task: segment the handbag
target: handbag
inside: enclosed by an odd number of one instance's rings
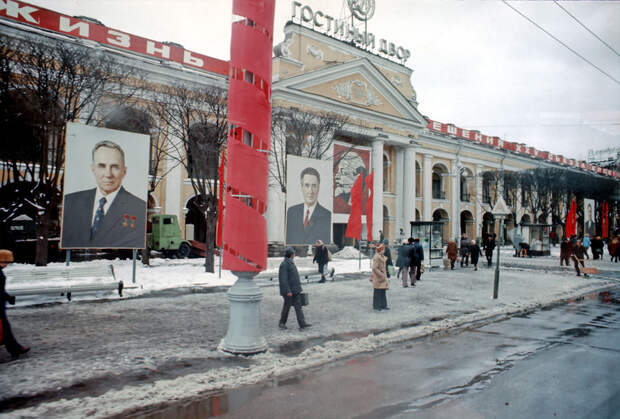
[[[330,250],[328,248],[327,253],[328,257],[328,261],[330,261],[331,263],[332,259],[332,254]]]
[[[388,270],[390,275],[393,276],[395,275],[395,269],[393,265],[388,265]]]
[[[308,306],[309,304],[309,298],[307,293],[302,292],[300,295],[301,306]]]

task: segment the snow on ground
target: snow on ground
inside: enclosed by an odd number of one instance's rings
[[[171,332],[162,329],[157,337],[147,335],[125,336],[122,349],[103,332],[88,329],[88,344],[92,351],[86,354],[75,348],[56,348],[57,354],[38,353],[35,347],[28,358],[0,366],[0,388],[13,392],[14,397],[67,388],[80,382],[115,375],[121,376],[161,369],[171,360],[198,359],[231,360],[221,366],[184,374],[178,378],[134,381],[121,386],[113,386],[101,395],[59,399],[11,412],[16,417],[103,417],[121,413],[129,409],[194,397],[215,391],[281,378],[349,356],[384,349],[401,342],[488,319],[500,319],[514,313],[535,309],[619,284],[610,280],[576,277],[572,268],[560,268],[557,257],[535,258],[513,258],[511,249],[504,248],[501,255],[502,261],[514,267],[501,270],[498,300],[491,299],[494,270],[483,266],[476,273],[470,268],[451,270],[433,269],[423,275],[423,280],[414,288],[402,288],[398,280],[392,279],[387,298],[391,311],[376,312],[371,309],[372,288],[368,280],[369,260],[362,260],[362,272],[357,280],[303,285],[311,297],[311,304],[303,310],[314,327],[304,332],[296,330],[292,312],[288,330],[279,330],[276,325],[282,301],[276,286],[263,288],[261,307],[261,328],[270,348],[266,353],[249,357],[251,363],[239,362],[237,357],[219,352],[212,346],[196,345],[204,333],[212,333],[214,342],[223,337],[228,319],[228,303],[221,293],[126,300],[119,306],[112,304],[61,305],[44,309],[61,314],[65,305],[78,322],[86,316],[110,316],[121,307],[126,318],[138,312],[143,316],[165,315]],[[140,292],[203,283],[228,286],[235,280],[231,273],[204,274],[201,260],[156,260],[149,267],[138,266]],[[358,260],[336,260],[333,264],[338,272],[358,272]],[[293,342],[303,342],[307,345],[301,354],[293,355],[280,352],[278,347]],[[122,280],[130,283],[131,261],[113,261]],[[620,265],[604,260],[595,263],[607,277],[616,275]],[[18,325],[22,311],[25,319],[37,313],[34,309],[24,308],[8,313]],[[300,269],[315,269],[310,257],[294,259]],[[281,258],[269,259],[269,272],[275,272]],[[190,326],[186,326],[188,313],[201,313]],[[28,268],[15,265],[15,270]],[[8,380],[18,375],[19,381]],[[436,266],[442,261],[433,261]]]

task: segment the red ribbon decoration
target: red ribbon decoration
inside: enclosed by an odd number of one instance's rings
[[[365,182],[368,187],[369,192],[369,196],[366,202],[366,216],[367,234],[367,238],[368,242],[372,242],[373,220],[373,210],[374,188],[373,182],[374,180],[374,172],[370,172],[372,173],[366,177]]]

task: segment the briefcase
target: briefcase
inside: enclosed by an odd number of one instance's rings
[[[304,292],[300,293],[300,298],[302,307],[303,306],[308,306],[309,304],[309,298],[307,293],[302,293]]]

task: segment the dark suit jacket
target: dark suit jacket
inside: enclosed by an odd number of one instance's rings
[[[103,218],[95,235],[91,239],[91,229],[94,201],[96,193],[96,189],[80,191],[66,195],[64,200],[63,213],[63,221],[61,235],[61,248],[145,248],[146,202],[131,194],[121,187],[116,197]]]
[[[303,215],[304,203],[289,207],[287,214],[286,244],[314,244],[316,240],[320,240],[326,244],[331,243],[331,239],[330,235],[331,229],[331,212],[317,203],[315,208],[305,229],[303,224],[304,220],[304,213]]]

